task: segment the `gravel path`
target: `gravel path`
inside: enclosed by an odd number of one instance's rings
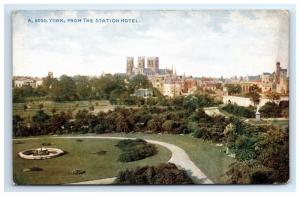
[[[191,178],[196,184],[213,184],[213,182],[194,164],[184,150],[177,146],[172,144],[154,140],[149,140],[145,139],[146,141],[150,143],[159,145],[164,147],[170,150],[172,153],[171,160],[167,161],[175,164],[180,168],[184,169]],[[71,139],[78,138],[85,139],[83,138],[104,139],[135,139],[137,138],[119,137],[97,136],[66,136],[64,137],[50,137],[53,138],[58,138]],[[86,181],[82,182],[74,183],[70,183],[73,184],[79,185],[86,184],[112,184],[116,178],[117,177],[113,177],[111,178],[107,178],[103,179]],[[37,138],[25,138],[28,139],[39,139]]]

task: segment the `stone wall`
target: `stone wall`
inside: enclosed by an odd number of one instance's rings
[[[233,104],[235,103],[236,104],[240,106],[248,107],[250,105],[254,105],[252,101],[251,102],[250,98],[235,96],[223,96],[223,103],[228,105],[229,101]],[[267,102],[271,101],[270,99],[262,98],[261,97],[260,102],[258,106],[260,107],[262,106]],[[278,103],[283,100],[288,100],[288,97],[281,97],[281,99],[277,101],[274,102]]]

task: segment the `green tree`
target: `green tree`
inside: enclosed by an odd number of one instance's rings
[[[147,76],[139,74],[137,75],[135,75],[129,82],[129,88],[131,93],[132,93],[136,90],[140,88],[152,88],[152,85],[150,81],[148,80]]]
[[[281,183],[285,183],[288,181],[289,177],[289,138],[288,129],[287,131],[283,131],[278,128],[272,128],[266,133],[261,135],[262,139],[257,146],[260,152],[258,158],[259,161],[265,166],[272,169],[273,170],[272,174],[272,178],[274,182]]]
[[[49,95],[50,99],[57,101],[60,101],[64,99],[62,98],[61,95],[62,90],[58,80],[56,79],[54,79],[52,83],[50,88],[49,89]]]
[[[45,92],[50,92],[48,91],[52,88],[53,84],[57,79],[52,76],[48,74],[44,79],[43,77],[42,88]]]
[[[254,84],[249,87],[249,92],[252,93],[261,93],[261,89],[257,86],[259,85]]]
[[[42,125],[46,123],[50,118],[51,117],[42,110],[40,110],[32,117],[32,121],[37,124]]]
[[[63,98],[63,100],[74,100],[78,99],[78,96],[76,90],[76,85],[73,79],[70,77],[66,75],[62,75],[59,79],[59,84],[61,92],[61,98]]]
[[[261,92],[261,89],[255,84],[250,86],[248,95],[255,106],[259,104],[260,100],[260,96],[261,97],[259,93]]]
[[[22,88],[14,88],[13,91],[13,101],[14,103],[21,102],[25,102],[25,97],[24,92]]]
[[[260,111],[262,117],[272,118],[281,117],[281,108],[274,102],[268,102],[263,106],[261,107],[259,111]]]
[[[13,134],[14,136],[18,136],[22,135],[22,131],[21,131],[23,124],[23,117],[22,119],[20,115],[13,115]]]
[[[240,94],[242,90],[242,87],[238,84],[226,84],[225,86],[227,89],[229,95],[236,94]]]
[[[93,98],[92,97],[92,90],[91,81],[90,81],[88,76],[84,76],[76,75],[73,79],[76,85],[76,92],[79,98],[79,99],[84,100]]]
[[[199,107],[198,102],[199,104],[199,99],[195,96],[192,95],[188,96],[184,99],[183,106],[185,108],[189,110],[189,111],[193,111],[197,109]]]
[[[269,92],[271,93],[267,93],[266,96],[266,97],[272,101],[273,103],[275,100],[279,100],[280,98],[280,94],[279,94],[275,92]]]
[[[247,96],[249,96],[251,101],[253,102],[254,106],[257,106],[260,102],[260,97],[261,97],[259,93],[255,92],[251,92],[247,94],[249,95]]]

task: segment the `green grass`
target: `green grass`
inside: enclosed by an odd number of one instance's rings
[[[167,162],[171,157],[171,152],[164,147],[158,146],[159,151],[156,155],[137,161],[125,163],[119,162],[118,159],[119,155],[122,151],[115,146],[120,140],[100,139],[82,139],[82,142],[78,142],[77,139],[65,139],[41,137],[41,139],[21,140],[13,140],[13,176],[15,184],[61,184],[85,181],[113,177],[117,175],[119,171],[139,166],[150,165],[155,165],[163,162]],[[26,149],[41,147],[41,143],[52,143],[52,147],[56,147],[62,149],[68,153],[57,158],[42,160],[26,160],[21,158],[16,154],[19,152]],[[38,167],[43,169],[42,171],[34,172],[23,172],[23,169],[30,168],[32,167]],[[78,169],[86,171],[86,173],[81,175],[73,175],[71,171]],[[94,154],[100,151],[107,151],[104,155]]]
[[[271,122],[271,124],[272,124],[282,128],[283,129],[284,129],[289,126],[289,120],[273,120],[269,122]]]
[[[117,136],[134,137],[139,138],[156,140],[169,143],[176,145],[185,150],[188,155],[198,168],[199,168],[215,183],[223,184],[226,183],[226,178],[225,174],[228,169],[228,166],[235,161],[235,159],[227,156],[224,152],[225,148],[222,146],[216,146],[216,144],[201,140],[201,139],[191,137],[190,135],[183,135],[161,134],[152,134],[136,133],[126,134],[121,133],[117,134],[104,134],[110,136]]]
[[[237,117],[241,119],[245,119],[245,118],[241,116],[237,116],[228,112],[224,110],[220,107],[218,108],[220,112],[223,116],[224,116],[228,118],[231,117]]]
[[[94,107],[94,112],[105,111],[111,110],[115,108],[115,106],[110,104],[109,101],[103,100],[94,100],[92,101],[73,101],[65,102],[43,101],[39,101],[27,102],[26,104],[28,108],[24,112],[24,104],[26,103],[14,103],[13,106],[13,115],[17,115],[17,114],[26,119],[36,114],[36,113],[39,109],[39,105],[43,103],[43,109],[46,113],[51,114],[52,114],[52,109],[55,109],[57,114],[62,111],[68,112],[69,110],[75,113],[80,110],[86,109],[89,110],[89,108],[92,104]]]

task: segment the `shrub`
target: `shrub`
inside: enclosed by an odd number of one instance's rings
[[[122,150],[123,151],[120,155],[119,157],[119,161],[124,162],[129,162],[139,160],[155,155],[158,151],[155,145],[147,143],[145,140],[139,139],[135,139],[137,140],[121,140],[116,146]]]
[[[263,166],[259,163],[255,161],[251,160],[253,161],[236,162],[230,165],[229,169],[226,173],[227,177],[227,182],[231,184],[269,184],[273,183],[270,171],[269,169]]]
[[[154,118],[156,119],[152,119],[147,122],[147,129],[151,131],[158,132],[162,131],[161,130],[161,123],[162,121],[158,119]]]
[[[122,140],[117,143],[116,146],[121,149],[123,149],[121,150],[129,149],[136,146],[138,144],[146,144],[147,142],[145,140],[141,139],[125,139],[127,140]]]
[[[274,102],[268,102],[263,106],[259,110],[263,118],[264,117],[270,118],[275,117],[273,118],[280,117],[288,117],[289,107],[289,101],[280,101],[279,105]]]
[[[221,109],[237,116],[240,116],[248,118],[254,118],[255,116],[255,110],[249,107],[237,106],[239,105],[233,104],[228,104]]]
[[[105,122],[101,122],[101,123],[95,126],[94,129],[95,133],[100,134],[107,132],[109,129],[109,127],[107,123]]]
[[[29,171],[32,172],[36,172],[43,171],[43,169],[39,167],[34,166],[34,167],[29,168]],[[25,172],[26,172],[26,171],[25,170]]]
[[[256,172],[255,172],[251,175],[250,179],[250,183],[253,184],[272,184],[273,182],[271,178],[271,176],[269,172],[263,171],[258,171]]]
[[[171,132],[175,126],[175,122],[172,120],[166,120],[162,125],[163,130],[166,131]]]
[[[274,102],[268,102],[263,106],[261,107],[259,111],[260,111],[262,117],[281,117],[281,110],[279,106],[280,105],[278,105]]]
[[[289,108],[289,101],[280,101],[279,103],[279,107],[282,109]]]
[[[33,122],[41,125],[45,124],[45,122],[47,122],[50,118],[51,117],[42,110],[39,110],[33,117],[32,115],[32,120]]]
[[[200,128],[193,133],[193,136],[197,138],[201,138],[206,139],[206,138],[210,132],[210,129],[205,127],[202,127]]]
[[[130,170],[127,170],[119,172],[116,182],[118,184],[144,185],[153,184],[163,184],[167,185],[174,184],[193,184],[192,180],[188,177],[187,173],[183,170],[178,169],[175,164],[171,163],[164,163],[157,166],[150,166],[138,167],[134,169]]]
[[[206,121],[204,122],[209,121],[211,121],[211,117],[205,113],[205,111],[201,108],[202,109],[198,109],[196,112],[192,113],[190,117],[189,116],[190,120],[199,122],[200,121]]]
[[[242,89],[242,87],[238,84],[226,84],[225,87],[227,88],[228,92],[229,95],[236,94],[237,94],[241,93]]]
[[[94,106],[92,104],[90,107],[89,105],[89,110],[92,111],[94,111]]]
[[[76,169],[72,171],[72,174],[75,175],[80,175],[86,173],[86,172],[87,171]]]

